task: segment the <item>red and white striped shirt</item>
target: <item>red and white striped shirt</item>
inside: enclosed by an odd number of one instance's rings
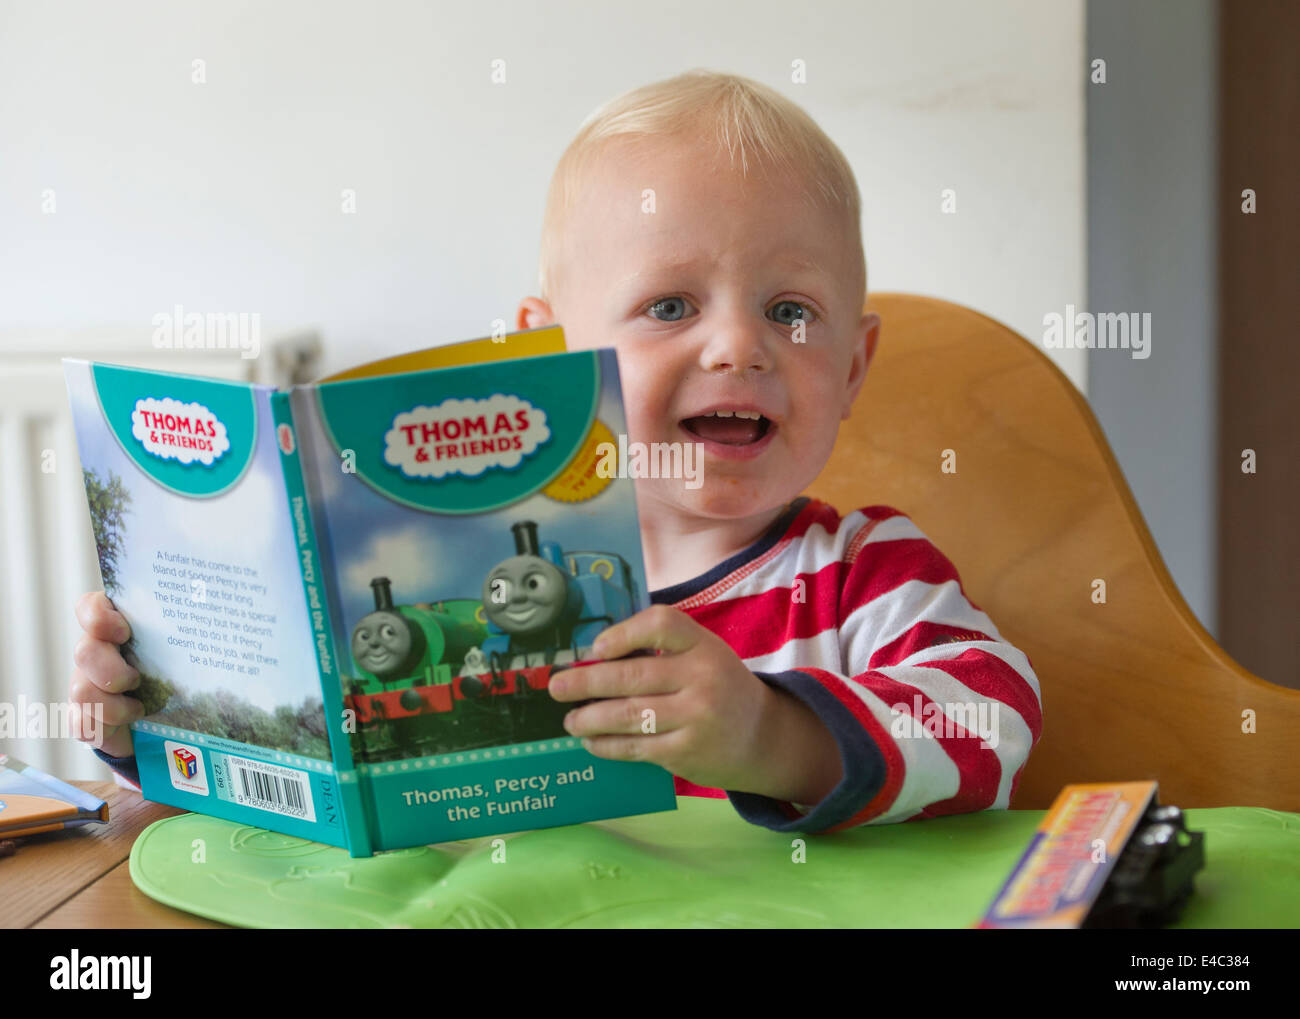
[[[1039,684],[1026,655],[1002,639],[990,619],[966,598],[954,566],[905,515],[887,506],[869,506],[842,517],[824,502],[800,497],[759,541],[698,578],[651,593],[653,602],[677,607],[726,641],[750,670],[770,685],[796,696],[816,713],[837,741],[843,765],[842,782],[820,803],[804,807],[753,793],[709,789],[675,776],[678,795],[729,796],[740,816],[753,823],[780,831],[822,832],[1008,806],[1030,751],[1042,732]]]

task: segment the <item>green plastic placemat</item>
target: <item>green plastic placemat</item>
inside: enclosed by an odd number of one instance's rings
[[[966,927],[981,916],[1029,841],[1043,811],[993,811],[815,836],[776,833],[741,821],[728,801],[685,796],[676,811],[382,853],[370,859],[353,859],[342,849],[189,813],[154,823],[139,836],[130,856],[130,874],[141,891],[169,905],[225,923],[248,927]],[[1188,827],[1206,832],[1206,864],[1179,927],[1292,927],[1300,925],[1300,815],[1257,808],[1188,809]]]

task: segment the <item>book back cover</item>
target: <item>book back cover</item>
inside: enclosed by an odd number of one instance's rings
[[[341,847],[347,844],[336,793],[329,741],[269,400],[273,388],[65,359],[64,365],[103,587],[132,628],[123,656],[140,671],[145,717],[131,726],[143,794],[151,800]]]

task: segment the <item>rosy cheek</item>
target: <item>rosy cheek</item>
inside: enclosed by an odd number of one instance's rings
[[[644,432],[650,423],[650,419],[655,411],[654,395],[642,385],[624,383],[624,407],[629,429],[633,432]],[[624,374],[624,379],[628,378],[628,374]]]

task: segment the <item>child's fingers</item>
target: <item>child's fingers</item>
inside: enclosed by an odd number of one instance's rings
[[[606,662],[597,662],[566,670],[552,676],[548,685],[552,698],[559,701],[575,701],[593,698],[606,698],[640,696],[672,693],[681,688],[680,668],[674,668],[662,659],[649,656],[636,656],[629,658]]]
[[[143,716],[144,708],[139,701],[120,694],[106,693],[78,671],[74,671],[71,685],[70,698],[73,713],[74,737],[93,746],[114,757],[130,756],[133,752],[133,741],[128,723]]]
[[[123,725],[143,717],[144,705],[138,699],[105,691],[80,670],[75,670],[71,681],[69,701],[78,706],[83,715],[89,715],[84,720],[85,725],[91,724],[92,717],[96,725],[107,726]]]
[[[671,696],[653,696],[649,697],[628,697],[600,700],[571,711],[564,718],[564,727],[572,736],[583,737],[610,734],[649,735],[677,730],[681,723]]]
[[[77,642],[74,648],[74,663],[78,672],[101,690],[111,694],[117,694],[139,687],[141,674],[124,660],[120,651],[116,645],[92,638],[84,634]]]
[[[98,718],[93,710],[88,710],[91,706],[74,704],[73,709],[76,714],[74,721],[76,738],[93,746],[112,757],[128,757],[133,755],[133,739],[129,725],[110,725]]]
[[[100,591],[86,593],[76,603],[75,614],[83,630],[93,639],[113,644],[121,644],[130,637],[130,628],[124,616],[114,608],[105,594]]]
[[[108,694],[120,694],[127,690],[133,690],[140,685],[140,672],[126,663],[116,645],[112,645],[83,636],[73,649],[74,679],[78,677]]]
[[[620,658],[635,650],[642,649],[674,653],[688,650],[699,642],[701,633],[707,631],[683,612],[664,605],[656,605],[602,631],[594,642],[593,650],[601,659]]]
[[[129,726],[124,725],[117,727],[106,727],[105,735],[102,745],[98,748],[111,757],[126,757],[133,756],[133,737]]]
[[[612,760],[656,763],[671,770],[676,770],[673,761],[681,752],[681,736],[685,730],[677,730],[671,733],[626,735],[599,735],[582,738],[582,745],[594,756]]]

